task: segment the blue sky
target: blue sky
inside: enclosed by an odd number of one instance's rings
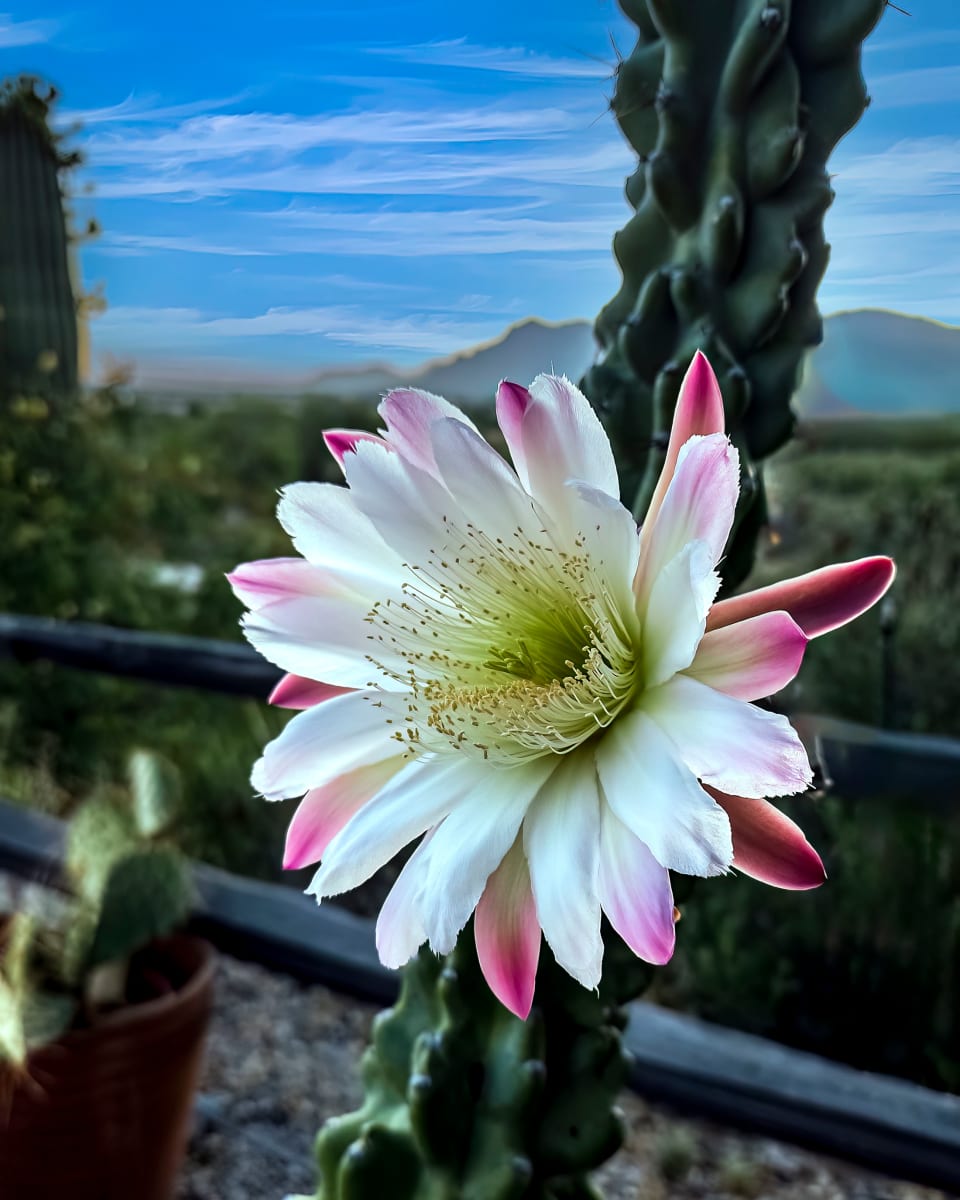
[[[633,160],[606,108],[616,44],[627,53],[632,29],[612,0],[488,0],[483,6],[419,0],[396,4],[287,0],[245,5],[173,0],[159,6],[104,0],[66,11],[33,0],[0,16],[0,72],[37,71],[62,88],[62,118],[83,121],[75,140],[88,157],[77,183],[76,209],[96,216],[104,233],[82,251],[85,284],[102,284],[109,307],[92,328],[97,354],[137,364],[143,378],[192,373],[232,378],[303,375],[327,364],[372,359],[409,363],[485,340],[521,316],[590,317],[619,287],[609,239],[628,215],[621,188]],[[825,311],[870,304],[960,323],[960,14],[956,0],[904,0],[911,17],[889,8],[864,57],[873,105],[833,159],[838,197],[827,226],[835,255],[820,297]]]

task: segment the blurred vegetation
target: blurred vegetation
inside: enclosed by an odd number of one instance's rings
[[[777,546],[768,554],[755,579],[780,578],[827,563],[874,553],[889,553],[895,558],[899,572],[887,606],[895,621],[891,636],[894,711],[889,723],[910,731],[960,736],[960,679],[944,665],[951,663],[960,642],[960,417],[931,419],[820,422],[809,429],[774,461],[769,480]],[[790,708],[824,712],[867,723],[881,724],[881,606],[850,625],[810,645],[799,680],[781,699]]]
[[[805,893],[785,892],[737,875],[692,885],[686,899],[679,899],[684,881],[676,888],[682,915],[675,959],[656,979],[654,998],[707,1018],[864,1068],[910,1078],[927,1085],[954,1091],[960,1088],[960,816],[949,828],[911,795],[879,807],[832,796],[817,800],[807,798],[781,804],[803,827],[823,856],[829,879],[819,890]]]
[[[829,882],[812,894],[781,892],[741,876],[693,887],[685,903],[675,963],[658,977],[662,999],[713,1019],[867,1068],[910,1077],[932,1086],[960,1090],[960,817],[931,811],[922,795],[904,795],[897,804],[849,803],[839,796],[783,803],[824,856]],[[772,535],[751,584],[768,582],[836,561],[883,551],[895,557],[899,573],[890,598],[896,618],[891,638],[893,678],[891,723],[899,728],[960,737],[960,677],[950,668],[960,641],[960,422],[960,418],[817,422],[773,460],[770,476]],[[873,725],[883,719],[880,606],[848,626],[810,644],[799,679],[778,698],[787,709],[826,713]]]
[[[320,436],[324,427],[376,427],[373,407],[318,398],[289,403],[251,399],[191,404],[175,411],[129,402],[119,390],[106,390],[57,415],[36,401],[11,400],[3,411],[0,459],[0,609],[100,621],[122,626],[235,639],[240,609],[222,578],[238,561],[290,553],[274,515],[276,489],[292,479],[338,477]],[[742,877],[711,881],[680,901],[684,913],[675,965],[658,974],[660,998],[716,1019],[861,1065],[948,1087],[959,1087],[960,863],[956,830],[924,812],[920,796],[881,809],[832,798],[796,800],[791,809],[825,857],[831,881],[816,894],[781,893]],[[896,654],[898,722],[905,728],[960,734],[960,678],[945,668],[960,637],[960,420],[814,425],[775,460],[770,480],[774,527],[756,582],[862,554],[887,551],[898,560]],[[186,798],[182,840],[188,853],[234,870],[278,879],[281,841],[291,809],[252,797],[249,766],[287,718],[258,702],[144,685],[44,665],[0,667],[0,793],[63,814],[93,787],[121,780],[130,747],[147,743],[176,764]],[[785,697],[793,707],[879,722],[881,666],[879,616],[876,612],[811,647],[800,683]],[[157,572],[170,564],[181,567],[180,577]]]
[[[286,406],[250,398],[218,406],[196,404],[174,414],[131,403],[118,389],[105,389],[60,412],[37,397],[8,396],[0,413],[0,610],[103,622],[114,626],[237,639],[240,609],[222,576],[240,561],[290,552],[288,542],[274,518],[276,489],[295,478],[334,477],[336,470],[322,446],[319,429],[344,422],[343,405],[317,400]],[[169,689],[40,664],[0,663],[0,791],[7,797],[63,816],[89,788],[121,777],[129,747],[146,741],[177,764],[188,799],[181,833],[188,853],[235,870],[275,877],[287,813],[252,796],[249,767],[285,719],[262,704],[185,689]]]

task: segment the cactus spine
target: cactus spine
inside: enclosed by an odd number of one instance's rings
[[[607,421],[627,485],[636,491],[635,513],[642,519],[661,464],[680,381],[696,349],[702,348],[719,374],[729,430],[741,453],[744,471],[742,507],[725,564],[725,584],[732,587],[748,573],[765,510],[760,462],[790,438],[794,422],[790,401],[806,349],[820,342],[822,327],[814,296],[829,259],[821,222],[834,196],[825,164],[835,143],[857,121],[868,101],[860,69],[860,45],[882,13],[887,0],[620,0],[622,9],[638,28],[637,47],[618,67],[612,110],[640,160],[625,189],[635,214],[614,238],[614,251],[623,274],[622,288],[596,319],[601,356],[584,380],[584,390]]]
[[[53,89],[41,90],[36,80],[26,77],[6,83],[0,90],[0,398],[31,392],[49,398],[72,396],[78,386],[78,333],[77,306],[70,274],[70,237],[65,216],[61,183],[62,172],[77,162],[77,156],[65,153],[49,126],[50,109],[56,97]]]

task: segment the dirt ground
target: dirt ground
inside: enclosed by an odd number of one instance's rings
[[[219,968],[218,992],[196,1122],[178,1200],[281,1200],[290,1193],[314,1193],[312,1146],[316,1131],[327,1117],[353,1109],[361,1096],[357,1067],[374,1008],[317,986],[307,987],[258,967],[222,957]],[[749,1136],[713,1124],[681,1117],[626,1092],[621,1101],[629,1132],[625,1147],[596,1176],[608,1200],[721,1200],[745,1197],[757,1200],[938,1200],[947,1194],[894,1180],[766,1138]]]

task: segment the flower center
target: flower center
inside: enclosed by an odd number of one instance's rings
[[[446,528],[456,552],[430,552],[425,565],[409,565],[402,601],[378,603],[369,614],[373,638],[406,664],[405,670],[389,669],[373,653],[369,659],[405,686],[403,725],[394,736],[414,750],[442,752],[452,749],[509,766],[547,753],[566,754],[612,722],[636,693],[640,677],[636,618],[620,611],[604,580],[603,563],[591,561],[582,536],[575,539],[573,552],[561,551],[545,533],[542,541],[518,527],[508,539],[493,538],[469,524],[463,532]]]

